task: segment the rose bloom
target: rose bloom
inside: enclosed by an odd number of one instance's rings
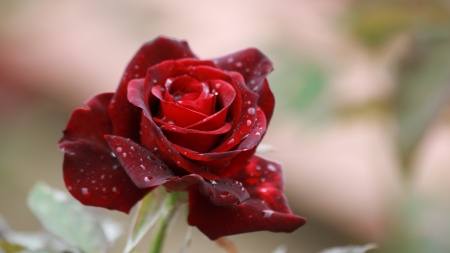
[[[157,186],[162,185],[169,191],[189,191],[189,225],[197,227],[212,240],[222,236],[254,231],[267,230],[275,232],[291,232],[303,225],[306,219],[293,215],[283,194],[284,186],[281,165],[254,155],[257,147],[265,133],[273,112],[274,98],[265,76],[273,69],[270,60],[257,49],[251,48],[212,60],[199,60],[191,51],[186,42],[160,37],[143,45],[128,65],[116,92],[99,94],[87,101],[85,109],[78,109],[73,112],[58,147],[65,152],[63,170],[65,184],[70,193],[83,204],[117,210],[128,213],[132,206]]]

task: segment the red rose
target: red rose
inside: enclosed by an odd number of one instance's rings
[[[187,43],[160,37],[143,46],[128,65],[116,93],[100,94],[86,102],[86,109],[78,109],[73,112],[59,144],[60,149],[65,152],[63,168],[66,187],[74,197],[84,204],[118,210],[128,213],[131,207],[156,186],[163,185],[170,191],[189,191],[189,224],[197,227],[211,239],[233,234],[263,230],[278,232],[291,232],[305,223],[303,218],[292,214],[283,194],[283,179],[280,165],[254,155],[256,148],[264,134],[273,112],[274,98],[265,77],[273,68],[268,58],[256,49],[248,49],[213,60],[199,60],[190,50]]]

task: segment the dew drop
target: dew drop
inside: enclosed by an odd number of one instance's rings
[[[264,219],[265,218],[270,218],[274,212],[275,211],[269,210],[263,210]]]
[[[146,170],[146,167],[142,164],[141,163],[140,168],[143,168],[141,169]]]
[[[117,187],[113,187],[112,189],[113,190],[111,191],[117,195],[121,195],[119,194],[121,193],[119,188]]]
[[[152,176],[147,176],[145,177],[144,178],[145,183],[146,182],[150,182],[153,178]]]
[[[252,101],[247,101],[247,105],[248,103],[250,106],[251,102]]]
[[[104,187],[103,189],[102,187],[102,191],[105,195],[106,194],[108,193],[108,189]]]
[[[219,89],[221,85],[220,83],[216,83],[215,86],[218,90]]]
[[[249,109],[247,110],[250,115],[254,115],[255,113],[255,109],[253,107],[249,107],[251,108],[247,108]]]
[[[94,184],[96,183],[96,180],[92,180],[91,183]]]
[[[121,155],[125,158],[127,157],[127,153],[125,152]]]
[[[234,142],[234,138],[233,138],[229,140],[228,143],[229,144],[235,143]]]
[[[111,152],[111,156],[114,157],[116,157],[115,153]]]
[[[220,192],[220,196],[223,198],[224,198],[230,195],[230,193],[226,191],[222,191],[224,192]]]
[[[247,120],[247,126],[249,126],[253,123],[252,122],[251,120]]]
[[[105,177],[105,174],[102,174],[100,178],[101,178],[102,181]]]
[[[129,148],[133,151],[135,151],[135,148],[132,146]]]
[[[155,160],[157,159],[153,156],[148,156],[150,157],[146,157],[150,160],[156,161]]]
[[[84,198],[89,198],[91,195],[91,193],[90,193],[88,188],[81,188],[81,192]]]
[[[245,188],[243,187],[241,187],[241,191],[244,192],[245,192]]]
[[[236,62],[235,66],[239,68],[242,67],[242,62]]]
[[[229,63],[233,62],[234,60],[234,58],[233,57],[229,57],[227,61]]]
[[[276,167],[272,164],[268,164],[267,167],[270,171],[275,172],[276,171]]]
[[[113,165],[112,169],[114,170],[118,170],[116,169],[120,166],[116,164],[114,165]]]
[[[168,121],[168,124],[173,125],[175,123],[172,121]]]
[[[166,86],[171,84],[173,81],[171,79],[167,79],[165,83]]]
[[[214,185],[218,184],[217,183],[215,180],[211,180],[211,184]]]
[[[175,162],[178,164],[180,164],[180,161]]]
[[[254,134],[259,136],[262,135],[258,132],[257,132]]]
[[[72,186],[67,186],[67,188],[70,192],[71,191],[73,190]]]
[[[155,79],[153,79],[153,83],[157,84],[155,83],[157,83],[157,80]]]
[[[256,170],[261,170],[261,166],[257,165],[256,168]]]

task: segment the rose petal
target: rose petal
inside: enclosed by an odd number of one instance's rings
[[[260,201],[252,199],[246,201],[240,204],[236,204],[224,206],[218,206],[212,203],[209,198],[204,196],[197,191],[190,191],[189,198],[189,212],[188,221],[189,225],[196,227],[212,240],[225,236],[249,232],[260,231],[265,230],[275,232],[292,232],[301,226],[305,224],[306,220],[302,217],[271,210],[265,204]]]
[[[196,58],[185,41],[179,41],[163,37],[158,37],[142,46],[127,66],[109,109],[109,113],[113,124],[114,131],[114,135],[126,137],[138,141],[139,139],[139,134],[140,110],[131,104],[127,98],[127,91],[128,83],[133,79],[146,77],[147,69],[152,66],[167,60],[186,58]]]
[[[153,118],[154,121],[160,128],[164,133],[168,140],[175,144],[179,145],[198,152],[207,152],[216,146],[223,134],[229,131],[231,127],[231,123],[226,123],[220,128],[213,131],[201,131],[193,129],[182,128],[175,125],[169,124],[157,118]]]
[[[106,93],[98,95],[86,102],[86,109],[78,109],[73,112],[64,133],[63,137],[58,144],[60,149],[65,152],[63,168],[64,180],[69,191],[75,198],[85,205],[95,206],[122,211],[128,213],[132,206],[152,189],[140,189],[132,182],[107,144],[103,137],[104,134],[111,134],[113,131],[111,121],[108,114],[108,107],[114,93]]]
[[[240,170],[230,178],[241,181],[250,194],[252,199],[257,199],[264,200],[264,202],[271,210],[290,214],[292,213],[286,199],[283,194],[284,188],[284,182],[281,165],[275,162],[267,160],[257,156],[253,156],[249,164]]]
[[[141,134],[142,142],[141,140],[142,145],[148,149],[153,151],[156,155],[168,165],[169,165],[172,171],[180,171],[176,168],[181,168],[186,171],[193,174],[197,174],[208,180],[219,180],[220,178],[208,171],[208,168],[202,167],[198,164],[194,163],[180,154],[178,152],[168,140],[156,124],[148,119],[145,114],[143,114],[142,121],[142,136]]]
[[[293,215],[283,194],[284,185],[281,168],[279,164],[254,156],[251,161],[245,168],[241,168],[232,178],[242,182],[244,188],[250,193],[250,199],[238,204],[223,206],[218,206],[213,204],[206,198],[194,191],[190,191],[190,208],[188,220],[189,224],[197,227],[212,240],[222,236],[264,230],[275,232],[291,232],[305,224],[306,220],[302,217]]]
[[[168,180],[164,185],[169,192],[176,191],[190,191],[199,192],[205,196],[208,196],[210,201],[216,205],[225,206],[243,202],[249,198],[249,193],[242,187],[242,183],[235,180],[227,179],[221,179],[217,181],[213,181],[209,182],[205,181],[201,176],[195,174],[191,174],[181,177],[175,177]]]
[[[212,202],[216,205],[220,206],[224,206],[232,204],[241,203],[249,198],[250,196],[246,189],[243,187],[241,182],[234,180],[226,178],[221,178],[219,181],[203,182],[200,185],[200,192],[205,196],[209,196]]]
[[[199,175],[195,174],[191,174],[181,177],[177,177],[169,179],[164,185],[168,192],[179,191],[198,190],[198,187],[200,183],[204,181],[202,177]]]
[[[229,74],[233,79],[233,84],[235,84],[235,88],[238,92],[236,93],[236,97],[229,109],[229,113],[231,118],[233,118],[233,125],[231,128],[235,130],[226,135],[223,142],[219,146],[210,152],[222,152],[227,151],[239,144],[242,139],[248,134],[249,134],[255,123],[257,109],[256,105],[258,97],[256,94],[248,90],[244,83],[242,76],[238,73],[234,72],[230,72]]]
[[[244,50],[218,58],[214,59],[215,64],[220,68],[229,71],[239,72],[244,78],[246,84],[249,88],[251,90],[259,95],[258,105],[264,112],[268,123],[269,123],[273,113],[274,103],[274,97],[269,87],[265,78],[273,69],[271,61],[261,52],[255,48],[251,48]]]
[[[111,136],[107,135],[105,138],[116,156],[131,179],[139,188],[145,188],[157,186],[167,182],[167,180],[175,176],[165,163],[152,153],[143,147],[128,139],[116,136]]]

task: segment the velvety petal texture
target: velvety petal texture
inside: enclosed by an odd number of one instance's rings
[[[273,70],[271,61],[257,49],[251,48],[212,60],[198,60],[185,42],[162,37],[158,37],[142,46],[127,66],[116,92],[97,95],[86,103],[86,108],[74,110],[59,145],[60,149],[65,152],[63,168],[64,178],[67,188],[75,198],[85,205],[97,206],[126,212],[147,193],[159,185],[170,191],[189,191],[189,224],[197,227],[211,239],[229,235],[262,230],[277,232],[291,232],[305,223],[305,219],[292,213],[283,194],[284,186],[281,165],[253,155],[265,134],[274,110],[274,98],[265,76]]]
[[[289,207],[283,194],[284,185],[281,172],[281,167],[279,164],[254,156],[249,164],[235,175],[234,178],[240,179],[242,183],[241,187],[247,189],[250,195],[249,199],[243,202],[224,206],[213,203],[201,193],[197,191],[190,191],[189,206],[190,208],[188,220],[190,225],[196,226],[206,235],[212,240],[216,239],[223,236],[255,231],[266,230],[274,232],[291,232],[305,224],[306,220],[299,216],[293,215]]]
[[[149,189],[141,189],[134,184],[127,174],[114,154],[109,147],[103,136],[106,134],[112,134],[112,124],[108,112],[108,107],[114,94],[112,92],[98,95],[86,102],[86,109],[78,109],[74,111],[64,132],[64,136],[59,143],[59,148],[65,152],[63,167],[64,180],[67,188],[71,194],[83,204],[108,208],[128,213],[133,205],[149,192]]]

